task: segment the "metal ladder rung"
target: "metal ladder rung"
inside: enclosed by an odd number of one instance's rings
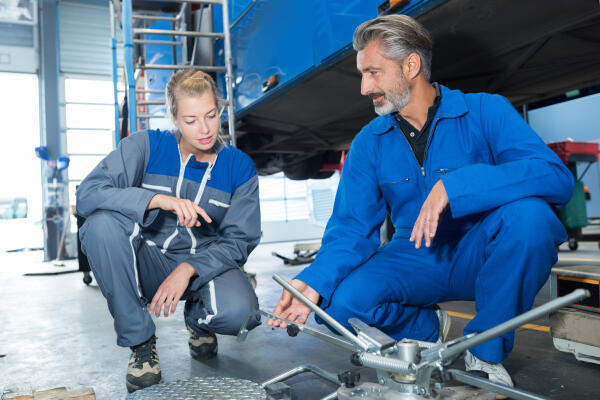
[[[136,89],[136,93],[151,93],[160,94],[164,94],[165,92],[164,90],[152,89]]]
[[[167,21],[171,21],[175,22],[179,19],[176,17],[167,17],[156,15],[145,15],[135,14],[131,16],[133,19],[146,20],[152,20]]]
[[[147,0],[145,1],[160,2],[164,2],[181,3],[202,4],[207,4],[222,5],[223,1],[224,0]]]
[[[144,65],[139,65],[135,67],[138,69],[148,69],[171,70],[196,69],[208,72],[225,72],[227,68],[220,66],[207,66],[185,65],[174,65],[152,64],[146,64]]]
[[[137,117],[137,119],[141,119],[156,118],[167,118],[167,116],[165,115],[161,115],[143,114],[138,114]]]
[[[200,32],[186,31],[168,30],[154,29],[136,28],[132,30],[134,34],[149,34],[153,35],[176,36],[186,36],[197,37],[220,38],[224,38],[224,33]]]
[[[165,100],[137,100],[136,103],[138,105],[165,105]]]
[[[138,44],[146,44],[165,45],[180,46],[183,44],[179,41],[175,41],[151,40],[145,40],[135,39],[134,38],[133,43]]]

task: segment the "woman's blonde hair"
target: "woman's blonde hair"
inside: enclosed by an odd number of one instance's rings
[[[201,96],[206,93],[210,93],[213,97],[220,117],[223,108],[224,102],[219,95],[216,84],[212,77],[203,71],[195,70],[183,70],[173,74],[166,86],[165,93],[167,104],[167,113],[171,119],[177,118],[177,100],[184,96]],[[223,139],[219,134],[218,139],[223,143]]]

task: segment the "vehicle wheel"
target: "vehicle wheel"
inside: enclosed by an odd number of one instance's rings
[[[577,239],[573,238],[569,238],[568,241],[568,245],[570,250],[574,251],[578,249],[578,244]]]
[[[84,272],[83,281],[85,284],[89,286],[92,281],[92,278],[90,273],[88,272]]]

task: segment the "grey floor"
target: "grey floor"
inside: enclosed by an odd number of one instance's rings
[[[65,385],[68,389],[93,386],[98,399],[123,399],[126,394],[124,379],[129,350],[117,347],[110,317],[104,299],[96,285],[84,286],[81,273],[50,276],[25,277],[24,272],[54,272],[78,268],[73,260],[61,268],[42,261],[42,252],[0,253],[0,394],[7,397]],[[306,335],[291,338],[283,331],[270,329],[264,325],[252,331],[245,342],[241,343],[232,337],[219,337],[219,355],[216,359],[203,363],[190,359],[187,346],[187,336],[182,317],[182,303],[173,317],[156,319],[159,352],[164,381],[170,381],[199,376],[228,376],[261,382],[301,364],[312,363],[333,372],[354,368],[349,362],[349,353]],[[504,363],[519,387],[556,399],[600,399],[600,365],[577,362],[572,355],[555,351],[548,333],[524,329],[518,329],[515,350]],[[272,310],[282,292],[270,276],[276,272],[286,278],[292,278],[303,266],[289,267],[271,255],[272,251],[292,255],[292,243],[260,245],[248,261],[247,269],[257,273],[258,281],[257,293],[263,309]],[[317,399],[335,390],[334,386],[310,375],[301,375],[288,381],[294,392],[294,399]],[[580,243],[580,251],[560,251],[560,265],[588,263],[600,265],[600,253],[596,243]],[[474,314],[474,305],[465,301],[442,304],[446,309],[467,314]],[[468,319],[452,317],[451,337],[459,337]],[[538,294],[537,303],[547,301],[547,287]],[[371,370],[362,369],[363,379],[371,380],[375,377]],[[544,326],[548,321],[540,320],[535,322]]]

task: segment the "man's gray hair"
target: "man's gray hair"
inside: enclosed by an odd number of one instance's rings
[[[433,43],[430,34],[422,25],[412,18],[408,16],[395,14],[381,17],[364,22],[355,31],[353,37],[353,46],[356,51],[363,50],[371,41],[380,41],[383,48],[383,56],[399,63],[403,62],[411,53],[415,53],[419,55],[421,60],[421,68],[424,76],[428,81],[431,76],[431,69],[432,49]]]

